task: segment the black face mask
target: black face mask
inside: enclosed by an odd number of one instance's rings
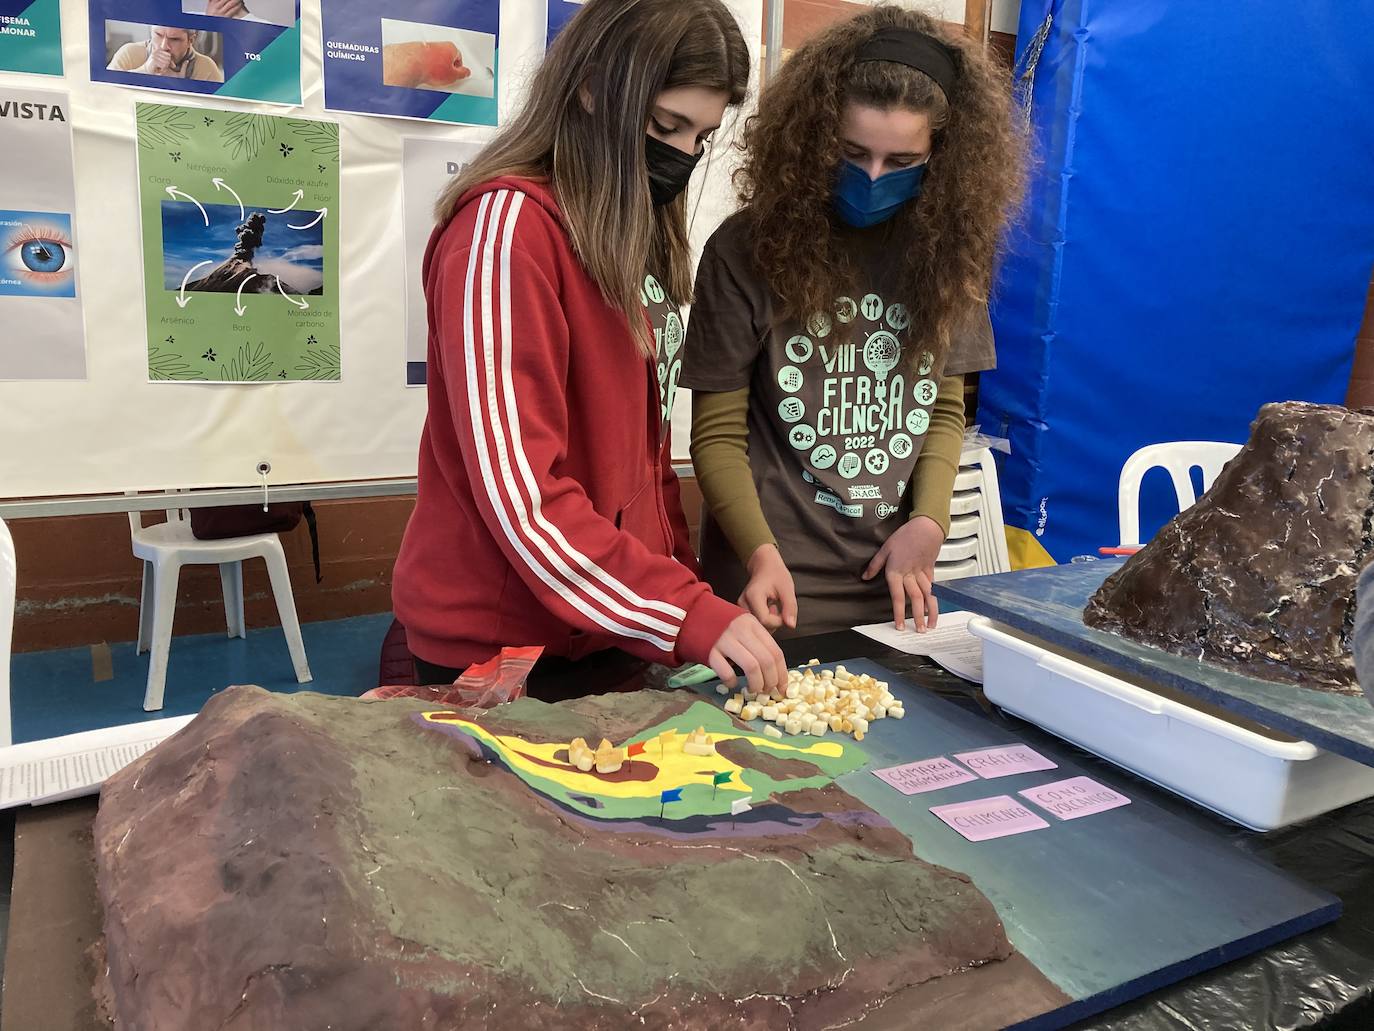
[[[687,188],[689,179],[702,153],[690,155],[646,133],[646,160],[651,198],[654,205],[658,207],[668,204]]]

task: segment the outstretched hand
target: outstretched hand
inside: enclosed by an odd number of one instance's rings
[[[938,603],[932,591],[935,562],[946,537],[938,523],[926,516],[919,516],[910,520],[893,533],[878,551],[861,576],[866,581],[874,579],[880,572],[884,574],[892,601],[895,626],[900,630],[905,629],[906,614],[909,601],[914,629],[919,633],[935,627],[938,619]]]
[[[750,579],[738,600],[739,605],[754,616],[769,632],[785,627],[795,629],[797,622],[797,602],[793,579],[777,547],[771,543],[759,546],[750,557],[747,567]]]

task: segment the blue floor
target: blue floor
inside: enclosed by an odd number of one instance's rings
[[[173,638],[162,711],[146,714],[142,707],[150,656],[136,655],[134,643],[111,645],[114,679],[93,683],[90,647],[14,655],[11,670],[11,702],[15,744],[93,729],[198,712],[209,697],[231,685],[253,684],[278,692],[312,691],[354,697],[377,685],[380,646],[393,618],[390,613],[304,624],[301,630],[314,682],[297,685],[283,634],[279,627],[250,630],[246,639],[229,639],[222,633]]]

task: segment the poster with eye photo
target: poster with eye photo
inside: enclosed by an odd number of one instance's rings
[[[90,73],[92,81],[142,88],[293,105],[301,103],[299,0],[89,0]]]
[[[75,193],[68,94],[61,92],[0,87],[0,130],[6,145],[0,148],[0,327],[0,380],[80,380],[86,377],[84,326],[77,272],[79,262],[74,223]]]
[[[287,381],[336,381],[340,379],[339,287],[339,140],[337,123],[320,120],[140,102],[136,107],[149,380],[264,384]]]
[[[321,0],[324,64],[325,107],[329,110],[479,125],[497,125],[497,81],[499,38],[499,0],[411,0],[407,4],[384,7],[373,0]]]

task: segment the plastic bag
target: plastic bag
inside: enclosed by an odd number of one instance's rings
[[[976,424],[966,428],[962,445],[964,450],[987,448],[1005,454],[1011,454],[1010,439],[981,434],[981,426]]]
[[[410,685],[397,685],[374,688],[361,696],[365,701],[402,697],[417,698],[437,704],[467,707],[489,708],[525,696],[527,678],[543,651],[543,647],[505,647],[492,659],[471,666],[451,685],[428,686]]]

